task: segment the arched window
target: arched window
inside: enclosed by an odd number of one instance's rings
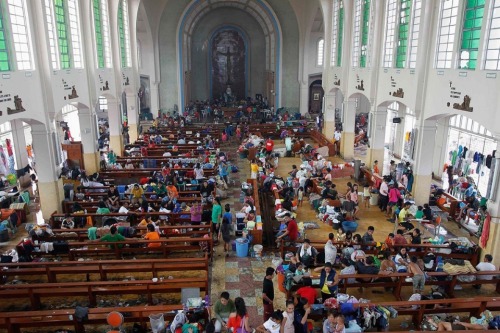
[[[44,5],[49,43],[49,49],[51,58],[52,68],[57,69],[83,68],[82,50],[81,43],[78,4],[77,0],[45,0]]]
[[[485,70],[500,70],[500,0],[495,0],[490,6],[492,7],[491,16],[490,26],[487,44],[486,48],[485,61]]]
[[[122,0],[118,12],[118,21],[120,42],[121,60],[121,64],[123,68],[131,67],[130,46],[129,18],[128,11],[128,5],[127,0]]]
[[[317,47],[317,66],[322,67],[324,62],[324,39],[322,38],[318,40]]]
[[[34,66],[30,38],[28,22],[29,22],[28,13],[26,9],[26,4],[25,0],[7,0],[5,6],[0,7],[0,71],[9,71],[14,69],[21,70],[33,70]],[[12,67],[15,63],[15,68]]]
[[[94,29],[95,35],[96,46],[97,54],[97,62],[98,68],[110,68],[111,66],[110,34],[109,27],[108,4],[108,0],[93,0]]]

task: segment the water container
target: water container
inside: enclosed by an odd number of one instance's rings
[[[244,238],[240,238],[236,239],[236,251],[237,257],[247,257],[248,255],[248,251],[249,243],[248,239]]]
[[[260,256],[261,258],[262,254],[263,246],[258,244],[256,245],[254,245],[253,248],[255,253],[255,257],[259,258]]]
[[[158,333],[165,329],[165,324],[164,317],[162,313],[158,314],[153,314],[149,315],[150,323],[152,332],[154,333]]]

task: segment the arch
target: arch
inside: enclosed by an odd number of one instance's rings
[[[281,68],[282,31],[276,14],[270,5],[265,0],[230,0],[222,2],[214,2],[194,0],[184,9],[177,28],[177,48],[178,52],[177,57],[178,64],[177,69],[178,73],[179,101],[181,105],[185,105],[185,92],[184,73],[187,67],[184,63],[187,60],[185,54],[189,54],[188,45],[187,40],[200,18],[206,15],[215,8],[226,7],[234,8],[242,10],[254,17],[268,35],[267,41],[266,52],[274,51],[274,55],[270,53],[270,66],[266,69],[273,71],[276,77],[274,90],[277,92],[275,96],[275,106],[280,108],[281,92],[281,77],[282,73]],[[274,40],[274,48],[270,47]]]

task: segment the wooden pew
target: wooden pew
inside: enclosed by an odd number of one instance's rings
[[[161,238],[157,240],[129,239],[124,241],[116,242],[84,241],[86,242],[68,242],[68,253],[46,252],[39,250],[32,251],[31,255],[36,257],[53,256],[68,256],[69,260],[75,260],[81,256],[113,256],[117,259],[122,259],[124,255],[155,254],[159,254],[166,258],[170,253],[179,251],[184,252],[203,252],[200,246],[200,242],[207,244],[207,252],[213,261],[213,241],[212,237],[205,238],[201,237],[180,237]],[[151,243],[159,243],[162,245],[155,247],[146,247]],[[17,246],[18,253],[22,253],[25,251]],[[35,249],[40,248],[41,244],[34,244]]]
[[[160,272],[185,271],[199,271],[204,273],[201,276],[206,279],[206,284],[205,289],[208,289],[208,257],[206,253],[203,257],[177,258],[155,259],[138,259],[128,262],[121,260],[78,261],[38,262],[8,263],[3,264],[0,271],[3,276],[10,277],[18,276],[31,277],[40,277],[45,276],[48,283],[57,283],[57,277],[60,275],[70,275],[72,276],[85,275],[85,279],[89,280],[89,274],[97,274],[100,281],[108,281],[108,274],[147,273],[151,273],[151,278],[158,278]]]
[[[159,226],[160,231],[168,237],[202,237],[206,234],[211,235],[211,225],[179,225],[177,226]],[[32,236],[32,240],[53,242],[57,240],[65,240],[86,241],[88,238],[88,228],[76,228],[74,229],[52,229],[54,236],[46,236],[42,237],[38,236]],[[140,227],[134,226],[136,232],[133,238],[139,238],[143,236],[142,234],[147,231],[147,227]],[[75,234],[75,236],[67,235],[68,233]],[[180,234],[175,232],[180,231]]]
[[[146,328],[149,321],[149,315],[154,314],[163,313],[166,321],[173,320],[176,312],[173,311],[182,310],[183,305],[177,305],[136,306],[127,307],[103,308],[90,308],[88,319],[83,322],[79,322],[74,315],[75,309],[34,311],[4,312],[0,312],[0,328],[5,330],[9,333],[21,333],[24,329],[30,328],[64,327],[69,326],[77,333],[85,333],[85,327],[107,324],[106,318],[111,311],[117,311],[124,314],[125,323],[131,323],[138,322],[142,327]]]
[[[443,257],[444,259],[449,258],[469,260],[474,267],[479,263],[480,257],[479,248],[476,252],[467,254],[463,253],[440,253],[436,252],[436,249],[449,249],[449,245],[445,244],[439,245],[426,243],[422,244],[416,245],[409,244],[405,246],[400,246],[396,245],[392,247],[396,250],[401,247],[412,248],[420,248],[422,251],[411,252],[411,255],[414,255],[422,259],[427,253],[433,253],[437,256]],[[291,252],[295,253],[299,247],[291,246],[285,246],[283,241],[282,243],[281,241],[280,252],[283,259],[286,252]],[[312,242],[311,246],[315,247],[319,252],[324,251],[324,243]],[[371,255],[378,254],[380,251],[374,248],[368,250],[363,250],[366,254]],[[343,244],[343,243],[333,242],[339,249]],[[372,244],[366,244],[363,246],[372,246],[377,245],[374,243]],[[297,243],[298,246],[302,243]]]
[[[97,296],[122,295],[146,295],[148,305],[153,305],[153,295],[163,293],[178,293],[180,299],[180,294],[183,288],[200,288],[200,291],[206,293],[206,278],[184,278],[180,279],[171,279],[159,280],[155,282],[151,280],[115,281],[81,282],[55,283],[23,284],[0,285],[0,297],[3,299],[22,299],[29,300],[31,309],[36,310],[40,310],[42,299],[54,297],[87,297],[88,303],[91,307],[97,307]]]

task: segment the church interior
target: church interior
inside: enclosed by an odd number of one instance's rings
[[[402,332],[444,330],[480,332],[500,328],[500,94],[500,0],[0,0],[0,278],[0,332],[143,332],[332,333],[374,331]]]

